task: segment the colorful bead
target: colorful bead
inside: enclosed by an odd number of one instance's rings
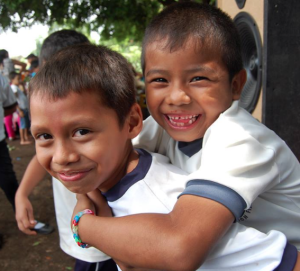
[[[82,242],[78,234],[78,224],[81,217],[85,214],[90,214],[94,215],[94,213],[93,211],[89,209],[86,209],[76,214],[72,222],[72,227],[73,237],[75,241],[78,245],[79,246],[83,248],[88,248],[89,246],[89,245]]]

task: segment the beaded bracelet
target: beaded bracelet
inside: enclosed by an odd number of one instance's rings
[[[72,222],[72,227],[73,237],[78,245],[79,246],[83,248],[87,248],[90,246],[87,244],[82,242],[78,234],[78,224],[81,217],[85,214],[89,214],[94,215],[94,213],[93,211],[89,209],[86,209],[76,214]]]

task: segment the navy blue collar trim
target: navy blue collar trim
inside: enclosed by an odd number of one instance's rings
[[[178,144],[178,149],[182,152],[189,157],[193,156],[195,154],[201,150],[202,148],[202,146],[203,138],[201,138],[191,142],[185,142],[179,141]]]
[[[149,170],[150,167],[152,162],[152,155],[146,151],[142,149],[136,149],[139,155],[139,160],[138,164],[134,170],[128,174],[125,175],[116,185],[106,192],[102,194],[106,197],[107,201],[108,201],[112,202],[117,200],[123,196],[129,188],[137,182],[144,179]]]

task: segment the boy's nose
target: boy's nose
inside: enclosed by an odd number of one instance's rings
[[[177,88],[172,88],[169,93],[167,100],[168,104],[175,105],[181,105],[188,104],[191,102],[191,98],[190,97],[184,89],[185,88],[179,87],[175,87]]]
[[[76,162],[79,160],[79,155],[76,151],[74,147],[73,149],[69,144],[60,143],[56,146],[54,154],[52,158],[52,162],[57,164],[60,165],[65,165]]]

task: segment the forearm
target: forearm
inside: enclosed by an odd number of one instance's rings
[[[36,157],[37,156],[34,156],[28,165],[22,179],[18,189],[17,194],[21,194],[24,196],[28,197],[34,188],[42,181],[45,176],[47,172],[46,171],[39,163]]]
[[[81,218],[79,225],[79,235],[83,241],[99,249],[118,261],[134,267],[161,270],[194,270],[201,266],[207,255],[216,242],[227,230],[232,223],[233,217],[227,209],[226,219],[219,219],[223,214],[225,207],[217,208],[206,206],[208,199],[198,198],[197,208],[193,208],[189,202],[191,198],[196,199],[192,196],[188,197],[184,196],[170,214],[143,214],[114,218],[95,217],[88,215]],[[202,201],[204,205],[200,210],[201,203]],[[213,205],[218,204],[214,201]]]

